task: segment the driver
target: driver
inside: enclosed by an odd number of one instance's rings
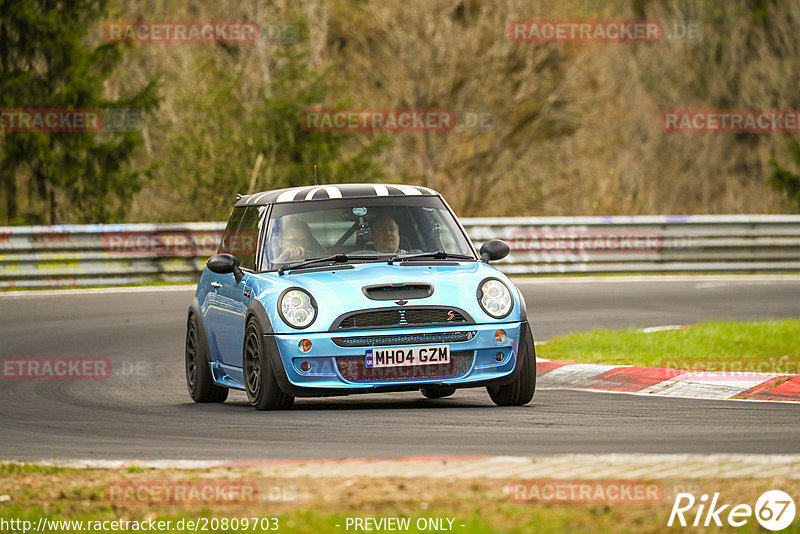
[[[325,254],[321,247],[312,236],[309,226],[306,222],[295,218],[292,218],[285,221],[278,237],[281,252],[274,260],[275,263],[283,263],[319,257]]]

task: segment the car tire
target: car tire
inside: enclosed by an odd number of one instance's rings
[[[444,386],[439,387],[431,387],[421,388],[420,391],[423,396],[429,399],[436,399],[443,398],[451,396],[455,393],[456,389],[452,387]]]
[[[519,374],[514,381],[508,384],[500,386],[488,386],[487,390],[492,401],[498,406],[521,406],[530,402],[534,396],[536,381],[536,360],[534,344],[532,335],[529,329],[524,339],[519,354],[523,359],[521,368]]]
[[[279,410],[291,408],[295,398],[286,394],[279,387],[272,365],[271,359],[265,350],[263,332],[256,318],[251,318],[246,325],[243,352],[243,370],[246,394],[250,404],[258,410]]]
[[[200,328],[199,319],[195,313],[191,313],[187,322],[187,328],[185,350],[186,383],[190,395],[195,403],[219,403],[225,401],[229,392],[228,388],[216,385],[213,380],[209,363],[209,353],[207,341]]]

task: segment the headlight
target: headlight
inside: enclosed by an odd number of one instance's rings
[[[478,289],[477,295],[480,305],[486,313],[495,318],[503,318],[509,314],[513,306],[513,298],[510,291],[506,285],[496,279],[487,279],[482,282]]]
[[[316,304],[310,294],[298,288],[285,290],[279,299],[278,306],[279,314],[285,323],[294,328],[300,329],[305,328],[311,324],[314,320],[316,315]]]

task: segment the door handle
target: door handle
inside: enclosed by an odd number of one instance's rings
[[[222,284],[218,282],[211,282],[210,284],[212,288],[218,289],[222,287]]]

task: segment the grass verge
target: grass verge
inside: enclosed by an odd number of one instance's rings
[[[800,374],[800,318],[773,321],[753,322],[724,322],[718,321],[701,323],[685,329],[645,333],[638,329],[619,330],[598,330],[561,336],[537,347],[537,354],[541,358],[576,362],[663,367],[696,370],[746,372],[771,372]]]
[[[664,489],[658,501],[641,504],[514,502],[507,487],[518,482],[513,480],[376,477],[313,477],[284,478],[267,476],[255,468],[223,468],[191,470],[66,469],[56,473],[47,467],[5,468],[0,484],[0,524],[16,519],[36,526],[42,517],[56,521],[82,521],[85,533],[89,521],[171,521],[172,527],[161,532],[275,532],[262,527],[260,518],[277,518],[278,532],[292,533],[365,532],[351,525],[354,518],[408,518],[410,526],[405,532],[453,532],[467,534],[549,532],[621,532],[654,533],[664,531],[678,491],[688,491],[696,495],[720,492],[721,503],[744,503],[753,506],[764,491],[779,488],[791,495],[800,495],[800,480],[749,480],[715,479],[649,481]],[[112,502],[109,486],[124,484],[144,485],[183,482],[201,484],[207,481],[223,481],[255,485],[258,489],[256,501],[232,504],[211,502],[200,505],[163,504],[131,494],[131,499],[125,503]],[[233,518],[259,518],[258,528],[230,528]],[[713,531],[758,532],[760,527],[752,516],[744,528],[709,529]],[[59,525],[57,532],[80,532],[74,525]],[[784,532],[800,532],[799,518]],[[188,521],[199,522],[200,528],[185,528]],[[3,528],[3,532],[23,532],[19,529]],[[275,525],[271,520],[262,525],[268,527]],[[694,520],[696,506],[688,518]],[[184,528],[177,528],[182,519]]]

